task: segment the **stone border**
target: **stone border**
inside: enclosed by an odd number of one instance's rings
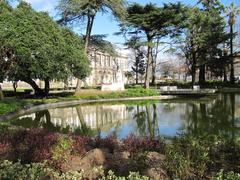
[[[23,115],[47,109],[58,108],[63,107],[80,105],[88,103],[92,103],[103,102],[101,103],[108,102],[127,101],[147,100],[163,100],[175,98],[177,96],[171,96],[167,95],[169,96],[156,96],[142,97],[124,98],[105,99],[93,100],[85,100],[79,99],[81,100],[73,100],[60,102],[52,103],[37,105],[28,105],[14,112],[9,113],[4,115],[0,115],[0,121],[10,120],[19,116],[23,116]]]

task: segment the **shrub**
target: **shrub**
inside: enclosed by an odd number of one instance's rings
[[[133,135],[131,135],[129,136],[123,140],[123,149],[130,152],[132,154],[139,153],[137,152],[151,151],[155,151],[160,153],[164,153],[165,146],[165,142],[164,141],[160,139],[144,138],[140,138]]]
[[[47,164],[43,163],[38,163],[26,164],[22,165],[19,161],[15,163],[5,160],[5,161],[0,162],[0,179],[10,179],[8,180],[15,179],[26,179],[30,180],[43,179],[50,179],[69,180],[75,180],[82,179],[83,177],[83,173],[81,170],[80,172],[76,171],[69,171],[65,173],[61,173],[47,166]]]
[[[95,141],[95,143],[94,147],[97,148],[104,148],[108,149],[111,154],[112,152],[113,154],[114,150],[119,149],[119,143],[117,139],[112,135],[110,135],[103,139],[101,137],[97,136],[94,141]]]
[[[116,176],[114,172],[110,170],[108,173],[108,175],[104,177],[100,178],[100,180],[126,180],[124,179],[129,180],[148,180],[149,178],[145,176],[141,176],[138,172],[130,172],[128,177],[127,178],[118,176]]]
[[[87,137],[73,136],[71,137],[73,141],[72,148],[73,146],[72,153],[78,155],[82,155],[84,154],[92,148],[88,145],[91,144],[92,144],[92,139]]]
[[[9,160],[17,161],[19,158],[23,163],[40,162],[44,160],[49,159],[50,159],[52,155],[51,148],[56,144],[59,137],[59,135],[58,134],[50,133],[44,130],[38,129],[32,129],[30,130],[17,130],[16,132],[12,131],[9,131],[5,133],[0,135],[0,144],[5,147],[3,148],[8,152],[4,154],[6,159],[11,159]]]
[[[240,174],[239,173],[235,173],[231,171],[232,172],[225,172],[222,170],[218,173],[217,173],[216,177],[212,179],[217,180],[240,180]]]
[[[190,173],[191,169],[190,164],[190,160],[186,158],[184,152],[183,154],[182,148],[181,150],[178,146],[172,145],[168,145],[166,152],[166,166],[169,173],[173,178],[187,179]]]
[[[61,170],[64,170],[69,159],[71,154],[73,141],[72,140],[71,138],[61,137],[60,137],[57,142],[52,149],[52,158],[51,156],[52,162],[51,162],[57,169]]]
[[[149,164],[147,156],[147,152],[140,152],[136,154],[130,158],[130,163],[131,171],[137,171],[142,172],[149,167]]]

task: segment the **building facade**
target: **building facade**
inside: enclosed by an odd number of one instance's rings
[[[90,76],[86,79],[86,83],[91,86],[96,86],[104,84],[111,84],[117,81],[117,71],[119,70],[121,71],[123,76],[122,78],[125,82],[125,75],[123,75],[127,72],[128,68],[128,58],[127,54],[124,54],[120,51],[118,51],[116,56],[113,56],[108,53],[103,52],[92,49],[89,53],[89,58],[91,65],[92,71]]]

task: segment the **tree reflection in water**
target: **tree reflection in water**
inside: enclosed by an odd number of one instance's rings
[[[147,136],[153,138],[159,137],[160,136],[171,137],[181,133],[187,134],[191,136],[206,135],[212,134],[219,135],[234,139],[240,137],[240,96],[235,94],[221,94],[215,99],[210,101],[182,99],[163,102],[156,102],[144,101],[140,103],[136,101],[136,105],[128,105],[122,104],[114,105],[96,104],[83,106],[54,109],[41,111],[34,114],[27,115],[22,117],[17,120],[11,120],[11,124],[22,126],[28,128],[36,128],[41,127],[56,132],[56,131],[66,133],[70,132],[81,135],[93,136],[101,134],[105,136],[111,134],[117,137],[125,137],[132,133],[138,136]]]
[[[43,128],[53,132],[66,131],[68,131],[68,128],[62,128],[61,126],[55,125],[51,122],[51,116],[48,110],[45,110],[37,112],[30,117],[31,116],[24,117],[20,119],[15,119],[11,121],[11,124],[14,125],[21,126],[25,128]],[[36,116],[33,116],[34,115]]]
[[[217,135],[221,135],[227,138],[235,138],[235,134],[238,133],[238,137],[240,135],[239,132],[239,127],[238,129],[235,125],[236,118],[235,120],[235,111],[236,107],[235,98],[235,94],[221,94],[214,102],[209,104],[203,103],[195,103],[187,104],[185,112],[185,117],[184,115],[185,122],[184,126],[181,128],[183,132],[187,134],[196,136],[197,135],[207,135],[212,134]]]
[[[45,110],[37,112],[36,113],[29,116],[24,117],[20,119],[17,119],[11,120],[11,124],[13,125],[20,126],[26,128],[43,128],[49,131],[54,132],[60,132],[65,134],[69,133],[78,134],[76,135],[92,136],[96,135],[99,131],[95,130],[93,130],[89,127],[86,124],[83,118],[81,108],[76,108],[77,110],[80,122],[80,127],[73,129],[68,125],[64,127],[62,125],[54,124],[51,120],[51,116],[48,110]]]
[[[146,106],[141,106],[143,107],[137,106],[136,109],[136,114],[133,115],[133,118],[136,120],[138,132],[140,136],[147,136],[151,138],[154,138],[161,135],[160,134],[158,123],[157,114],[157,108],[156,104],[152,104],[152,105],[147,104]],[[140,110],[141,107],[141,112]]]

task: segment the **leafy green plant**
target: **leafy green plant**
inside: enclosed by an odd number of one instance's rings
[[[240,180],[240,174],[239,173],[235,173],[231,171],[232,172],[225,172],[222,170],[218,173],[217,173],[216,177],[212,179],[215,180]]]
[[[19,162],[21,161],[14,163],[10,161],[6,160],[1,162],[0,163],[0,179],[10,180],[15,179],[26,179],[30,180],[43,179],[50,179],[69,180],[75,180],[82,179],[83,177],[83,171],[70,171],[63,173],[61,173],[51,168],[45,163],[38,163],[26,164],[24,165]]]
[[[57,144],[53,147],[52,152],[52,158],[53,162],[58,168],[63,169],[71,154],[72,149],[73,141],[71,138],[61,137],[60,137]]]
[[[99,179],[102,180],[148,180],[149,178],[145,176],[140,175],[139,172],[131,172],[130,171],[129,176],[125,177],[121,176],[116,176],[114,172],[110,170],[108,173],[109,174]]]
[[[145,170],[149,165],[147,156],[147,152],[139,152],[141,153],[137,153],[133,155],[130,159],[130,164],[132,172],[133,171],[137,171],[141,172]]]
[[[186,158],[184,154],[179,147],[177,147],[174,145],[170,145],[167,147],[166,154],[166,166],[168,171],[172,176],[172,177],[176,178],[185,179],[188,175],[190,171],[190,161]]]

